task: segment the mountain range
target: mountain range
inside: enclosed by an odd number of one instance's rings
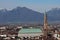
[[[7,23],[43,23],[44,18],[43,17],[43,13],[38,12],[28,8],[24,7],[19,7],[15,8],[11,10],[4,9],[0,10],[0,25],[2,23],[6,24]],[[56,23],[60,22],[60,8],[54,8],[46,12],[48,17],[48,21],[51,22],[55,22],[53,23],[58,22]]]

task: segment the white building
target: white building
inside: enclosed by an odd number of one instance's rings
[[[19,37],[31,37],[43,35],[43,34],[40,28],[23,28],[19,31],[18,36]]]

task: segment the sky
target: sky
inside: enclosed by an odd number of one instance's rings
[[[60,0],[0,0],[0,9],[11,9],[15,8],[19,6],[20,7],[26,7],[33,10],[40,12],[44,12],[46,9],[47,11],[53,8],[60,8]]]

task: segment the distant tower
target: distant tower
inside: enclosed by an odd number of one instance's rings
[[[45,11],[44,16],[44,29],[43,27],[44,33],[44,35],[47,39],[48,30],[48,26],[47,17],[47,13]]]
[[[47,27],[48,24],[47,19],[47,13],[45,11],[44,16],[44,29],[47,30],[48,29],[48,25]]]
[[[53,37],[53,33],[51,28],[49,27],[48,26],[47,15],[46,11],[44,14],[44,25],[43,32],[44,36],[43,34],[44,37],[43,40],[54,39]]]

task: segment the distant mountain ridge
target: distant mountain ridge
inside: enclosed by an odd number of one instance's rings
[[[43,21],[43,13],[41,13],[34,11],[31,9],[24,7],[19,7],[15,8],[11,10],[10,11],[6,9],[0,10],[0,23],[42,23]],[[51,22],[59,22],[60,20],[60,8],[55,8],[51,10],[50,10],[47,12],[46,12],[48,15],[48,21]]]
[[[51,22],[55,22],[60,23],[60,8],[54,8],[52,9],[47,12],[48,16],[48,20]]]
[[[9,11],[5,9],[6,10],[0,10],[0,23],[23,23],[21,22],[25,23],[26,21],[26,23],[31,22],[39,22],[43,20],[41,20],[43,15],[40,13],[32,10],[25,7],[18,7],[16,8],[15,8]],[[41,19],[40,20],[40,18],[41,18]]]

